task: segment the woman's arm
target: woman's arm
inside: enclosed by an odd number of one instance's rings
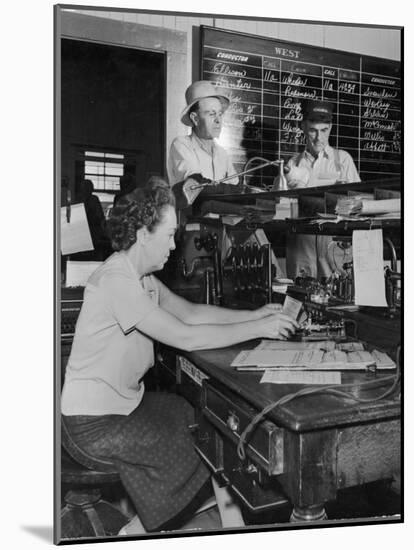
[[[136,328],[150,337],[163,343],[188,351],[226,347],[247,340],[258,338],[287,339],[299,325],[287,316],[280,313],[269,315],[255,320],[222,324],[187,324],[159,306],[153,310],[142,320],[137,324]]]
[[[260,308],[253,310],[235,310],[211,305],[192,303],[170,291],[165,285],[157,281],[158,285],[162,285],[161,300],[160,304],[162,308],[170,313],[185,323],[197,325],[200,324],[224,324],[242,322],[256,320],[280,311],[282,307],[278,304],[268,304]]]

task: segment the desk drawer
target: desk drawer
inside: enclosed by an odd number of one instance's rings
[[[223,442],[222,438],[214,427],[206,418],[200,414],[197,416],[198,428],[196,432],[196,449],[214,473],[223,473]]]
[[[209,422],[219,430],[222,435],[236,446],[240,439],[240,435],[258,412],[231,391],[223,393],[208,380],[203,380],[203,394],[202,413]],[[269,421],[261,421],[248,437],[245,446],[246,456],[269,475],[278,475],[284,473],[284,453],[283,430]]]
[[[254,513],[278,509],[288,505],[288,501],[281,489],[275,476],[270,476],[259,467],[255,466],[249,459],[241,461],[237,454],[236,445],[219,432],[204,416],[199,417],[196,444],[196,449],[204,460],[216,475],[218,480],[231,487],[248,509]]]

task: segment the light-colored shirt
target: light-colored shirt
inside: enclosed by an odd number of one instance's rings
[[[212,151],[208,150],[203,143],[193,131],[189,136],[180,136],[174,139],[171,145],[168,160],[168,175],[170,186],[187,179],[192,174],[200,174],[204,177],[214,181],[218,181],[225,177],[237,174],[224,148],[219,145],[215,140],[212,140]],[[234,178],[225,183],[238,185],[238,178]]]
[[[337,182],[345,183],[360,182],[360,178],[351,155],[343,150],[335,149],[328,145],[321,151],[316,159],[306,150],[290,158],[287,165],[290,169],[286,176],[288,183],[294,180],[297,188],[327,185],[331,185]],[[287,276],[293,279],[303,270],[307,275],[318,279],[324,276],[328,278],[336,267],[331,260],[332,252],[332,237],[324,235],[289,234],[287,239],[286,256],[286,264]]]
[[[144,384],[140,381],[146,372],[154,363],[153,341],[139,330],[140,322],[172,293],[152,275],[139,279],[137,273],[124,252],[116,252],[105,261],[90,277],[85,288],[83,305],[78,319],[71,353],[66,370],[65,381],[62,393],[61,410],[64,415],[95,415],[116,414],[127,415],[139,405],[144,393]]]
[[[331,185],[337,182],[349,183],[361,181],[353,160],[350,154],[344,150],[336,149],[328,145],[319,154],[316,158],[306,150],[291,157],[287,164],[290,169],[286,177],[288,182],[295,180],[298,182],[297,187],[309,187],[327,185]]]

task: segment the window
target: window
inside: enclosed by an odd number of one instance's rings
[[[84,170],[85,178],[89,179],[93,182],[95,190],[110,191],[118,191],[120,188],[120,178],[124,175],[125,165],[125,155],[123,154],[94,151],[84,151]]]

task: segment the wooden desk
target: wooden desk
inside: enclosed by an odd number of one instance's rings
[[[255,414],[278,399],[303,387],[298,385],[259,384],[261,374],[237,371],[229,366],[236,354],[242,349],[253,347],[254,343],[245,344],[230,348],[188,353],[178,352],[177,379],[183,395],[189,399],[200,412],[199,419],[198,448],[213,470],[224,477],[242,498],[247,478],[251,480],[250,487],[257,487],[260,475],[275,482],[293,504],[292,521],[302,521],[326,519],[324,503],[336,498],[337,490],[391,477],[400,470],[400,401],[397,395],[365,405],[352,400],[325,394],[301,397],[268,413],[266,421],[259,425],[246,446],[246,461],[241,461],[237,455],[236,446],[242,432]],[[343,373],[343,382],[359,382],[373,378],[363,372]],[[383,385],[367,391],[355,390],[361,398],[379,396],[389,386]],[[378,380],[395,372],[384,371],[374,377]],[[266,493],[265,498],[261,506],[266,509]]]

